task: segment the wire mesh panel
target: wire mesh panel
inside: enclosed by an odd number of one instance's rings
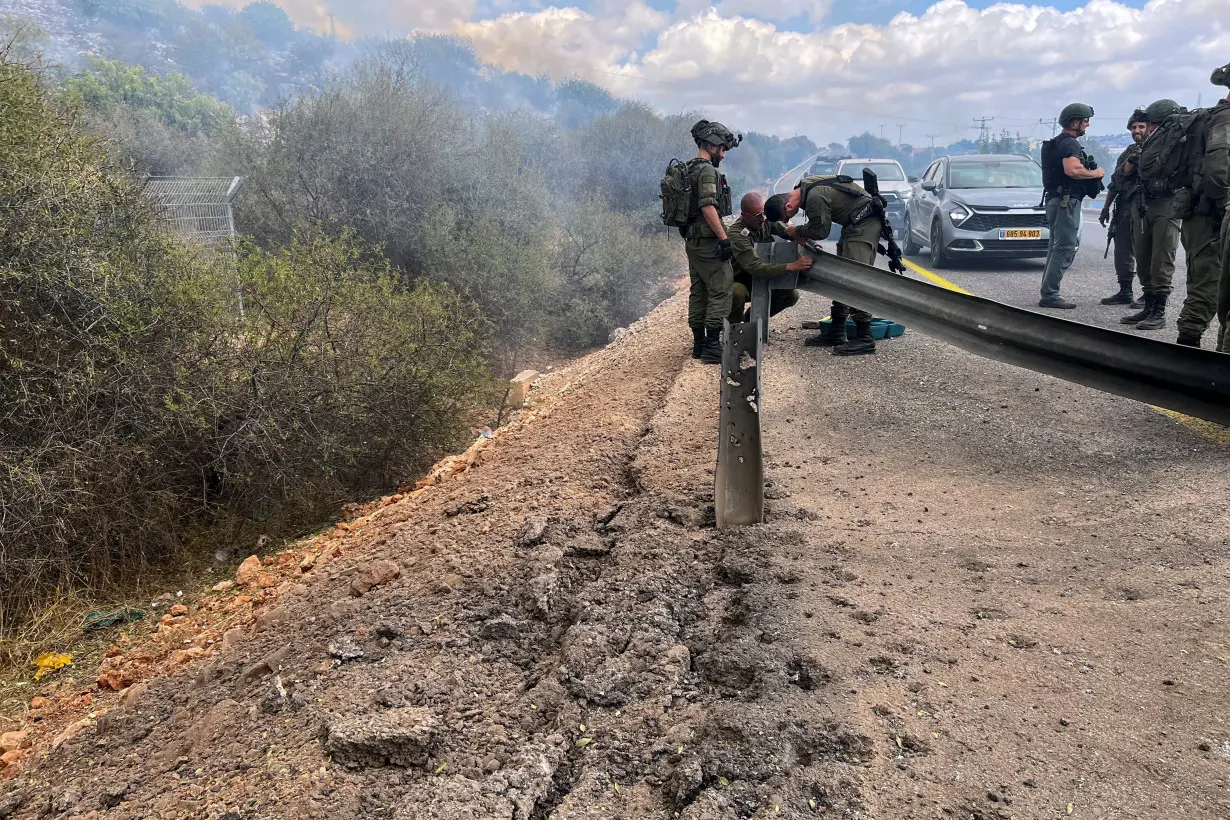
[[[231,204],[243,181],[243,177],[208,178],[200,177],[149,177],[144,190],[154,203],[158,214],[168,223],[173,232],[187,240],[213,250],[229,248],[235,237],[233,213]]]

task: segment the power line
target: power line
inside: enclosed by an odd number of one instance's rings
[[[930,149],[931,161],[933,162],[935,158],[935,139],[942,134],[936,133],[932,134],[930,133],[925,135],[930,138]]]
[[[990,139],[989,134],[989,128],[988,123],[994,120],[996,117],[983,117],[974,117],[972,121],[980,123],[979,128],[979,142],[984,144],[988,143]]]

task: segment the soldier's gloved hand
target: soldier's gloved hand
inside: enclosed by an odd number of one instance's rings
[[[1102,227],[1106,227],[1110,219],[1111,213],[1109,205],[1105,205],[1101,211],[1099,217],[1099,222]]]
[[[732,259],[734,255],[733,246],[729,239],[722,239],[717,241],[719,259],[724,262]]]

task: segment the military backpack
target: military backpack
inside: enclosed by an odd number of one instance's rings
[[[661,217],[664,225],[679,228],[686,227],[693,219],[694,204],[697,196],[689,163],[676,159],[671,159],[660,184],[661,188],[660,198],[662,203]]]
[[[1209,109],[1181,110],[1167,117],[1143,144],[1138,167],[1141,178],[1147,182],[1165,183],[1173,190],[1192,187],[1199,172],[1208,130],[1209,118]]]

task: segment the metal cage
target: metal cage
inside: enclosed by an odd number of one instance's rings
[[[243,177],[206,178],[202,177],[149,177],[143,188],[155,205],[158,215],[167,222],[173,232],[188,241],[211,250],[223,250],[231,248],[235,236],[232,203],[243,182]]]

